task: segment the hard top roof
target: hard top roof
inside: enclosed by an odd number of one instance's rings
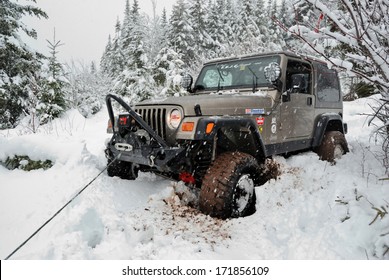
[[[225,57],[213,59],[206,62],[204,65],[213,64],[220,62],[224,62],[234,60],[248,59],[258,57],[266,56],[279,55],[283,55],[294,58],[302,59],[324,64],[328,64],[326,62],[315,57],[307,55],[299,55],[291,52],[285,51],[279,51],[277,52],[270,52],[256,53],[238,56]]]

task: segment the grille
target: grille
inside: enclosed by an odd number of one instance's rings
[[[161,138],[166,139],[166,115],[167,109],[165,108],[137,108],[136,107],[135,112],[139,114],[148,125],[158,134]]]

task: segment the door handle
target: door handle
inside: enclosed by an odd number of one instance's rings
[[[307,105],[310,106],[311,106],[313,102],[312,101],[312,97],[308,97],[307,100]]]

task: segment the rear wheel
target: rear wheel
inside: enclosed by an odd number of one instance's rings
[[[329,161],[330,162],[335,163],[336,159],[341,159],[342,155],[348,152],[348,146],[344,134],[338,131],[329,131],[327,132],[326,132],[323,138],[321,145],[318,147],[317,152],[321,160]]]
[[[239,152],[228,152],[218,156],[209,168],[203,179],[199,202],[200,210],[205,214],[223,219],[241,217],[247,216],[255,213],[255,205],[256,201],[255,188],[254,188],[261,170],[256,160],[253,156]]]

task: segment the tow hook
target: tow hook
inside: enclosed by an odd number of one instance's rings
[[[149,165],[150,167],[154,167],[155,165],[155,158],[157,158],[153,155],[150,155],[149,158]]]
[[[120,151],[131,151],[133,150],[133,146],[129,144],[123,143],[116,143],[115,146],[116,149]]]

